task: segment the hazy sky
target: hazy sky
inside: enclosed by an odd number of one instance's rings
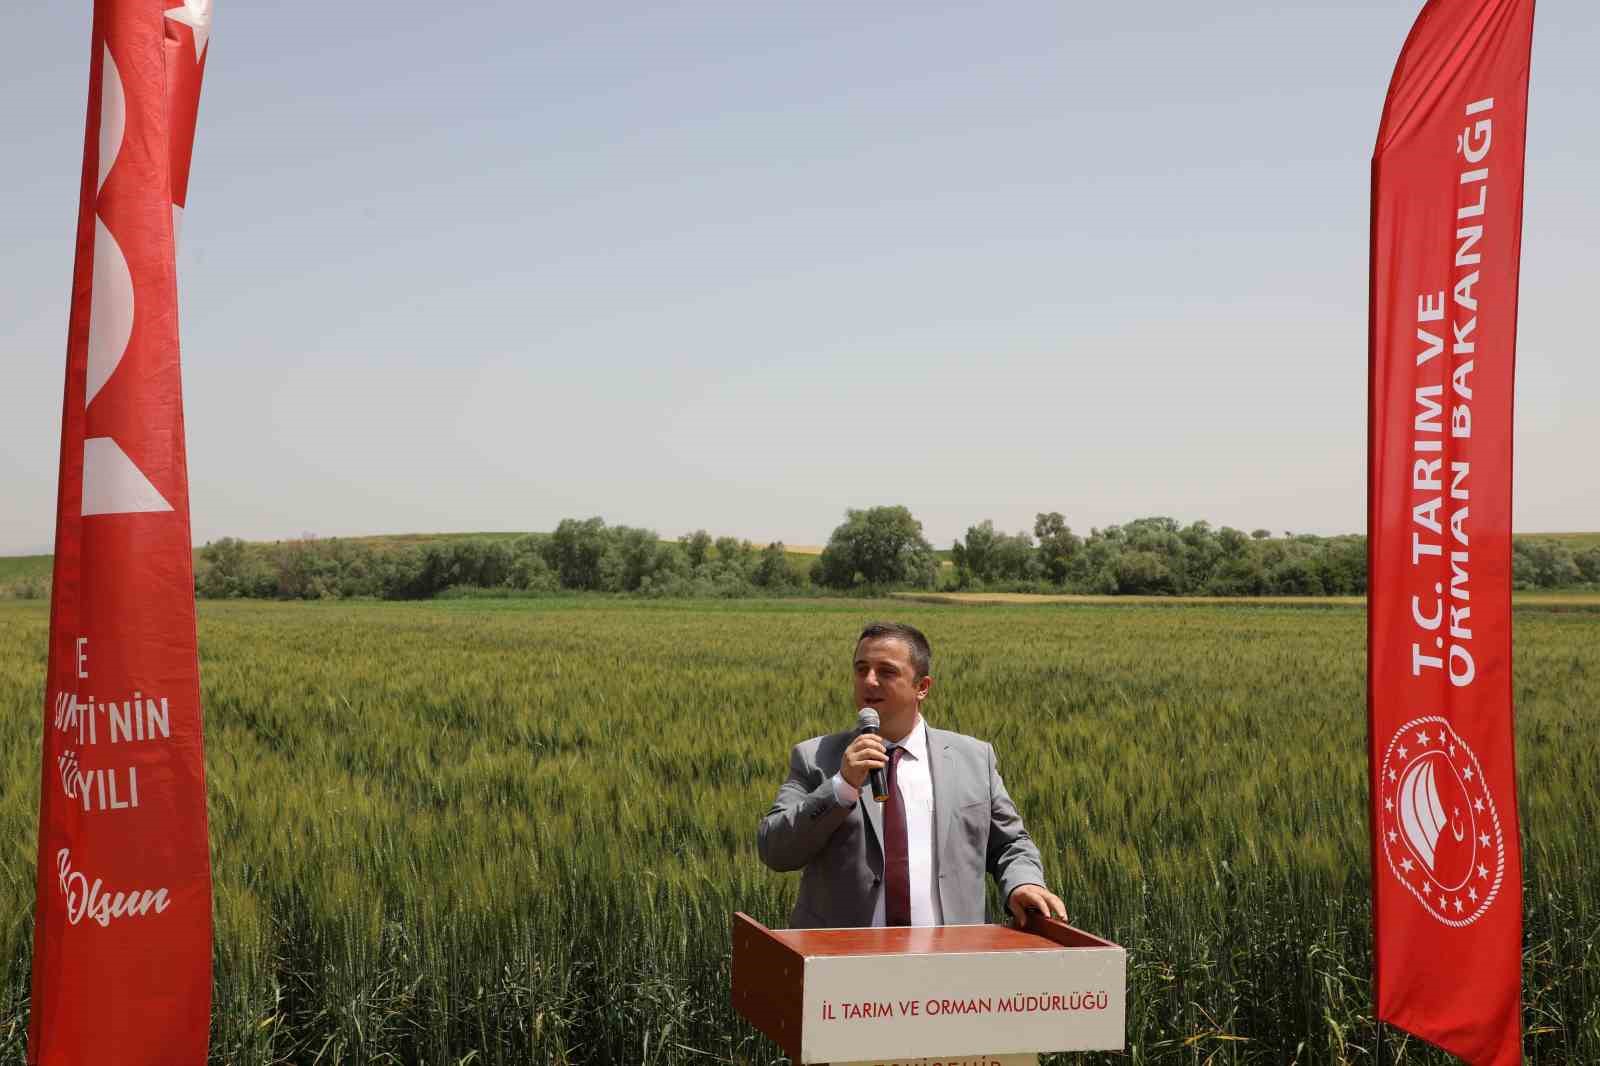
[[[563,516],[820,544],[848,507],[904,502],[941,546],[983,517],[1014,531],[1057,509],[1080,531],[1149,514],[1309,532],[1359,531],[1364,521],[1368,165],[1384,92],[1416,3],[652,3],[643,5],[275,3],[218,0],[179,264],[195,538],[550,528]],[[1517,530],[1600,530],[1600,368],[1592,323],[1600,232],[1600,9],[1590,0],[1542,0],[1534,39],[1517,400]],[[48,550],[53,537],[61,388],[87,83],[91,1],[4,4],[0,14],[5,181],[0,262],[0,552]]]

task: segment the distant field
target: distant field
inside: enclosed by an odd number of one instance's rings
[[[1519,537],[1532,540],[1551,540],[1564,542],[1574,553],[1592,547],[1600,547],[1600,532],[1584,532],[1582,533],[1558,533],[1518,534]]]
[[[1054,604],[1144,606],[1183,605],[1249,605],[1253,604],[1277,606],[1361,606],[1365,601],[1363,597],[1311,597],[1289,596],[1254,597],[1189,597],[1142,595],[1098,595],[989,592],[900,592],[890,594],[897,598],[919,602],[976,605],[1033,605]],[[1595,594],[1595,602],[1600,605],[1600,594]]]
[[[930,633],[936,657],[929,720],[994,741],[1005,778],[1077,923],[1129,947],[1128,1054],[1064,1057],[1056,1062],[1138,1066],[1370,1065],[1370,945],[1364,791],[1364,625],[1360,606],[1076,605],[971,607],[885,600],[661,601],[563,598],[407,603],[205,601],[198,614],[217,909],[212,1063],[634,1064],[775,1064],[779,1052],[733,1015],[727,1002],[730,911],[785,925],[798,879],[766,870],[755,857],[754,828],[783,778],[790,742],[850,722],[849,641],[862,621],[891,612]],[[1595,962],[1600,871],[1593,858],[1600,766],[1600,614],[1524,604],[1515,614],[1519,800],[1526,851],[1525,1043],[1533,1066],[1600,1062],[1600,969]],[[0,915],[0,1065],[23,1060],[47,605],[0,602]],[[1444,1066],[1449,1060],[1411,1043],[1400,1066]]]
[[[42,576],[48,577],[52,571],[53,555],[33,555],[31,556],[0,556],[0,583]]]
[[[1044,594],[994,592],[943,593],[920,592],[902,592],[890,594],[906,600],[934,603],[944,602],[974,605],[1008,605],[1045,604],[1172,606],[1176,605],[1361,606],[1366,598],[1358,596],[1301,597],[1297,596],[1235,597]],[[1600,592],[1551,590],[1532,590],[1513,593],[1513,604],[1553,607],[1592,607],[1600,610]]]
[[[1600,607],[1600,592],[1580,590],[1542,589],[1513,592],[1513,603],[1518,606],[1573,607]]]

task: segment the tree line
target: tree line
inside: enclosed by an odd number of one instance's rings
[[[1003,533],[987,520],[972,526],[942,554],[924,537],[922,524],[903,506],[851,509],[815,559],[791,556],[780,541],[758,548],[747,540],[699,531],[665,542],[652,529],[606,525],[601,517],[563,519],[553,532],[509,539],[461,538],[399,548],[382,548],[356,541],[308,540],[262,545],[225,538],[201,549],[195,587],[199,596],[296,599],[359,596],[418,600],[444,594],[600,592],[681,598],[799,595],[839,592],[870,594],[898,589],[1035,591],[1110,595],[1311,596],[1365,594],[1367,561],[1365,536],[1274,535],[1262,528],[1250,532],[1153,516],[1076,535],[1059,512],[1039,513],[1031,532]],[[1513,543],[1513,580],[1518,589],[1600,587],[1600,545],[1575,552],[1559,540],[1516,538]]]
[[[529,595],[591,592],[681,598],[793,595],[867,594],[903,589],[1023,591],[1115,595],[1306,596],[1365,594],[1367,544],[1363,536],[1278,535],[1153,516],[1075,534],[1060,512],[1039,513],[1031,531],[1001,532],[989,521],[978,522],[941,553],[926,539],[921,522],[904,506],[850,509],[818,557],[793,556],[780,541],[757,547],[750,541],[700,530],[665,542],[652,529],[608,525],[601,517],[563,519],[552,533],[510,537],[460,537],[402,546],[333,538],[257,543],[222,537],[196,553],[195,592],[205,598],[311,599],[365,597],[399,600],[454,595]],[[1513,583],[1517,589],[1600,588],[1600,545],[1575,550],[1553,537],[1513,539]],[[49,594],[49,576],[35,575],[0,587],[3,598],[40,598]]]
[[[1243,596],[1361,596],[1367,592],[1367,545],[1365,535],[1319,536],[1285,532],[1280,538],[1261,528],[1248,532],[1199,520],[1184,527],[1170,517],[1148,517],[1075,535],[1059,512],[1037,514],[1032,533],[1004,534],[987,521],[969,528],[952,547],[953,586],[1100,594]],[[1564,541],[1546,538],[1513,538],[1512,585],[1519,590],[1600,587],[1600,544],[1575,551]]]
[[[806,589],[806,575],[792,565],[781,541],[758,549],[749,541],[731,537],[714,538],[703,530],[664,543],[652,529],[607,525],[601,517],[563,519],[551,534],[527,534],[516,538],[460,537],[419,545],[390,547],[340,539],[305,539],[261,545],[227,537],[201,548],[196,567],[196,592],[200,597],[302,599],[369,597],[398,600],[431,598],[446,594],[544,594],[572,591],[640,594],[664,597],[726,597],[791,594]]]
[[[1169,517],[1149,517],[1076,535],[1060,512],[1038,513],[1031,532],[1000,533],[988,519],[972,526],[949,548],[949,568],[938,567],[932,546],[921,536],[921,524],[903,507],[848,511],[846,522],[836,530],[811,577],[833,588],[887,588],[906,587],[1115,595],[1308,596],[1364,594],[1366,585],[1365,537],[1272,536],[1264,529],[1248,533],[1199,521],[1184,526]]]

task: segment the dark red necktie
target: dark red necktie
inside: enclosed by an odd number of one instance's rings
[[[885,926],[909,926],[911,922],[907,823],[904,803],[898,787],[897,766],[905,750],[902,746],[891,748],[886,782],[888,797],[884,804],[883,819],[885,834]]]

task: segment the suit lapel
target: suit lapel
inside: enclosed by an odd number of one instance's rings
[[[881,875],[885,862],[881,805],[872,797],[869,783],[864,781],[857,800],[857,805],[867,826],[878,861],[877,872]],[[817,769],[829,778],[839,770],[843,750],[855,736],[855,731],[841,734],[840,759],[822,761]]]
[[[936,864],[941,861],[944,853],[944,845],[948,836],[947,819],[953,812],[953,804],[950,800],[951,776],[946,735],[944,731],[930,727],[926,728],[930,778],[934,800],[933,823],[933,850]]]

